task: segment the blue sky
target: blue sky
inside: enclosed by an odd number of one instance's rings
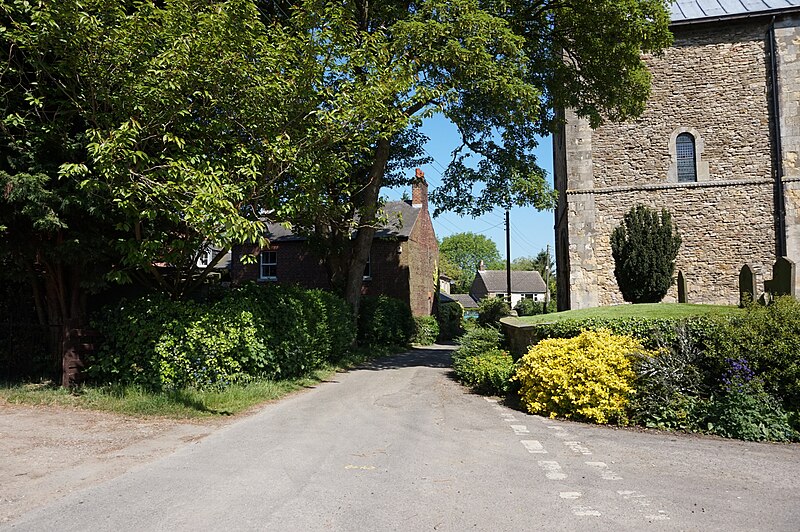
[[[511,233],[511,259],[523,256],[533,256],[550,244],[551,256],[554,252],[554,215],[552,211],[539,212],[532,208],[515,208],[510,211]],[[459,145],[459,138],[454,126],[440,116],[427,119],[423,126],[423,132],[431,139],[424,148],[435,161],[421,167],[432,190],[441,184],[442,174],[451,158],[451,153]],[[462,217],[452,213],[445,213],[433,219],[435,232],[439,239],[458,232],[470,232],[483,234],[495,242],[503,258],[506,254],[506,243],[504,225],[504,210],[498,209],[478,218]],[[548,172],[548,181],[552,184],[552,148],[550,137],[543,139],[536,153],[540,166]],[[403,192],[402,188],[382,191],[391,201],[400,199]]]

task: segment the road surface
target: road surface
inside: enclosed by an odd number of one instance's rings
[[[514,411],[492,400],[467,392],[450,377],[448,348],[416,349],[337,376],[307,392],[264,407],[260,412],[221,428],[204,439],[184,445],[171,455],[138,467],[114,479],[77,492],[3,525],[0,530],[135,530],[402,531],[435,530],[458,531],[585,530],[800,530],[800,445],[759,444],[702,437],[615,429],[547,419]]]

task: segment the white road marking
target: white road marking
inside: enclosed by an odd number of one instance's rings
[[[582,493],[580,492],[560,492],[559,496],[563,499],[575,500],[580,498],[581,496],[582,498]]]
[[[561,466],[555,461],[539,461],[538,463],[540,467],[544,470],[547,478],[551,480],[562,480],[566,478],[566,474],[562,473]]]
[[[530,433],[526,426],[524,425],[510,425],[510,426],[515,433],[515,435],[529,434]]]
[[[547,451],[543,447],[543,446],[539,441],[535,440],[521,440],[522,445],[527,449],[529,453],[536,454],[547,454]]]
[[[669,520],[670,518],[667,513],[666,511],[660,510],[659,510],[657,514],[650,515],[646,515],[645,518],[652,520]]]
[[[647,496],[635,491],[628,491],[622,490],[616,492],[626,500],[630,501],[642,508],[647,508],[651,506],[651,503]],[[663,510],[659,510],[654,514],[646,514],[644,518],[654,521],[660,521],[669,520],[670,518],[667,512]]]
[[[565,441],[564,444],[568,446],[572,451],[578,454],[586,455],[590,455],[592,454],[587,447],[583,446],[580,442],[570,441]]]
[[[574,506],[572,509],[574,515],[579,516],[601,516],[601,512],[592,508],[588,506]]]
[[[493,403],[497,403],[498,401],[497,399],[486,397],[483,398],[488,402]]]
[[[622,478],[614,473],[613,471],[609,470],[607,465],[603,462],[585,462],[587,465],[600,471],[601,475],[604,480],[621,480]]]

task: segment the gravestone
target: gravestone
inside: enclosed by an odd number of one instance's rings
[[[773,266],[772,275],[773,278],[768,291],[774,296],[789,295],[795,297],[795,271],[796,267],[794,262],[785,257],[779,257]]]
[[[681,271],[679,271],[677,279],[678,289],[678,303],[687,303],[687,295],[688,289],[685,277]]]
[[[756,300],[756,280],[755,275],[752,269],[749,265],[745,264],[741,269],[739,275],[739,305],[742,307]]]

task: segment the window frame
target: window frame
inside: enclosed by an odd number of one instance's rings
[[[278,259],[276,250],[262,250],[259,255],[259,280],[266,281],[277,281],[277,269]],[[274,275],[264,275],[264,271],[265,267],[272,267]],[[270,258],[270,254],[274,257],[274,261],[268,262],[266,259]]]
[[[696,140],[692,134],[688,132],[681,132],[676,137],[676,149],[677,181],[680,183],[693,182],[697,182],[698,173],[697,170],[697,153]]]

